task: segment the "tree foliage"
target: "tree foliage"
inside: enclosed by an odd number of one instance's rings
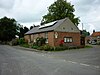
[[[10,41],[15,38],[18,33],[19,27],[17,24],[17,21],[15,19],[11,18],[4,17],[0,19],[0,41]]]
[[[30,26],[30,31],[33,27],[34,26]]]
[[[19,38],[23,38],[25,33],[29,31],[29,30],[26,26],[24,27],[21,25],[20,27]]]
[[[25,25],[24,29],[24,33],[28,32],[29,30]]]
[[[82,35],[87,36],[89,36],[91,34],[85,30],[83,30],[82,33]]]
[[[74,10],[74,5],[70,5],[72,4],[70,3],[65,0],[58,0],[56,1],[52,4],[51,5],[48,9],[48,11],[47,15],[44,15],[42,20],[41,23],[42,24],[48,23],[53,21],[62,19],[67,17],[76,25],[78,25],[80,21],[78,17],[75,17],[74,13],[75,9]]]

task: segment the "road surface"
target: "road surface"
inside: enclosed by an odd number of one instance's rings
[[[42,52],[37,52],[24,50],[24,48],[19,48],[6,45],[0,45],[0,75],[100,75],[100,49],[99,47],[89,48],[91,49],[79,50],[74,50],[58,52],[50,52],[46,53],[44,52],[40,53]]]

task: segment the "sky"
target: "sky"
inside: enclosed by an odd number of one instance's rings
[[[38,25],[40,24],[42,17],[42,16],[46,15],[48,11],[47,12],[47,7],[48,7],[53,3],[55,3],[53,2],[57,0],[0,0],[0,18],[5,17],[3,16],[7,16],[7,17],[16,19],[18,23],[20,23],[22,25],[29,27],[33,25],[33,24]],[[75,9],[74,15],[75,13],[76,17],[80,17],[81,22],[80,23],[78,26],[81,31],[82,29],[82,22],[83,24],[83,29],[85,29],[91,33],[92,33],[92,32],[95,28],[95,31],[100,31],[100,0],[68,0],[66,1],[71,2],[72,6],[73,4]]]

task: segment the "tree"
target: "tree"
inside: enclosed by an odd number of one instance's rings
[[[82,33],[82,35],[86,36],[85,37],[90,35],[90,33],[85,30],[83,30]]]
[[[20,27],[19,38],[23,38],[24,36],[24,30],[23,26]]]
[[[25,33],[29,31],[29,29],[25,26],[24,28],[23,25],[20,25],[20,27],[19,38],[23,38]]]
[[[29,30],[25,25],[24,29],[24,33],[28,32]]]
[[[33,27],[34,26],[30,26],[30,31]]]
[[[16,37],[16,35],[18,35],[19,26],[17,25],[17,21],[15,19],[11,18],[4,17],[0,19],[0,41],[10,41]]]
[[[78,17],[75,17],[74,13],[75,9],[74,10],[74,5],[70,5],[72,4],[70,3],[65,0],[58,0],[56,1],[52,4],[51,5],[48,9],[49,13],[48,11],[47,15],[44,15],[42,21],[41,20],[41,25],[47,23],[57,20],[59,20],[67,17],[76,25],[78,25],[80,21]]]

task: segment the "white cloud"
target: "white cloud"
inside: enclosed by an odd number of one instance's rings
[[[57,0],[0,0],[0,18],[4,16],[5,16],[9,17],[14,18],[20,23],[25,25],[29,27],[31,25],[33,25],[33,23],[40,23],[41,20],[43,15],[47,14],[47,7],[48,7],[55,1]],[[81,20],[81,23],[85,24],[84,25],[84,29],[86,29],[91,32],[93,28],[94,29],[98,31],[100,30],[100,25],[99,27],[100,23],[99,24],[100,20],[100,14],[99,16],[100,8],[100,0],[66,0],[72,3],[70,4],[73,4],[75,8],[76,12],[75,10],[75,14],[78,18],[79,16]],[[81,24],[79,26],[80,29],[82,29]]]
[[[9,9],[11,9],[13,7],[14,3],[15,0],[0,0],[0,8]]]

